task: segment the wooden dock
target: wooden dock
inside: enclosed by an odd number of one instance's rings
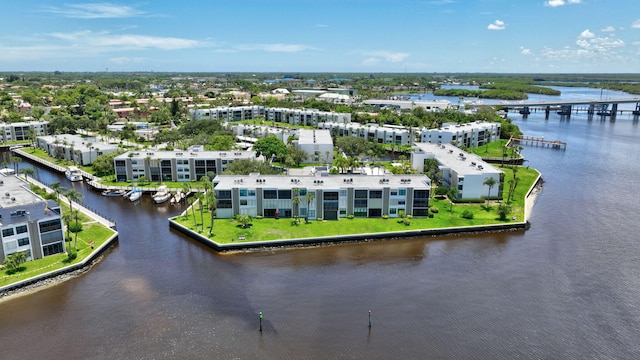
[[[555,149],[566,150],[567,143],[557,140],[545,140],[543,136],[524,136],[519,138],[511,137],[508,143],[508,145],[515,143],[522,145],[538,146],[549,147]]]

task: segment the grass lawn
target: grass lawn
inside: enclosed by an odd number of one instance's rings
[[[503,149],[506,144],[508,140],[501,139],[497,141],[491,142],[484,146],[469,148],[466,150],[470,153],[473,153],[481,157],[486,158],[502,158],[503,154]],[[521,158],[521,155],[512,153],[514,152],[510,147],[507,151],[505,159],[510,159],[514,154],[517,158]]]
[[[251,226],[245,229],[241,228],[233,219],[215,219],[213,231],[209,236],[209,229],[211,222],[210,212],[205,208],[201,216],[200,212],[197,208],[194,215],[190,208],[182,214],[172,219],[178,223],[221,244],[236,242],[239,236],[244,236],[246,241],[259,241],[344,235],[353,234],[387,232],[426,229],[431,229],[452,227],[510,223],[523,221],[524,213],[524,198],[538,175],[537,170],[518,167],[517,176],[520,180],[514,194],[514,200],[509,204],[512,208],[512,213],[508,216],[508,220],[500,220],[496,212],[499,204],[495,201],[491,201],[489,210],[484,204],[452,204],[446,199],[431,199],[431,205],[437,207],[438,211],[433,218],[413,218],[410,225],[403,224],[396,218],[383,219],[360,218],[348,219],[344,218],[336,221],[323,221],[313,220],[305,224],[302,218],[300,224],[295,225],[292,218],[285,218],[275,219],[271,218],[253,219]],[[511,167],[504,167],[505,182],[513,178],[513,171]],[[467,219],[460,217],[466,209],[473,214],[473,219]],[[505,184],[505,191],[502,198],[507,199],[508,185]],[[512,216],[516,216],[516,220],[511,220]],[[497,187],[492,190],[497,193]]]
[[[73,247],[77,243],[77,258],[69,262],[67,254],[57,254],[40,259],[26,262],[22,264],[23,270],[10,275],[5,269],[0,270],[0,286],[4,286],[19,281],[65,267],[66,266],[82,262],[94,250],[90,247],[92,241],[95,249],[100,246],[115,233],[113,230],[106,227],[81,213],[78,222],[83,224],[82,229],[78,234],[76,242],[74,233],[71,233],[71,242],[66,243],[67,248]],[[63,213],[69,211],[69,207],[65,204],[61,204]],[[65,230],[65,239],[67,239],[67,235]]]

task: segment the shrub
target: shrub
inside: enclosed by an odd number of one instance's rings
[[[349,214],[348,216],[347,214],[347,219],[354,219],[354,215],[353,214]]]
[[[389,217],[389,215],[387,214],[383,214],[382,217],[382,219],[388,219]]]
[[[474,215],[471,211],[465,209],[461,215],[462,218],[469,219],[473,219]]]
[[[318,221],[323,221],[323,218],[319,217],[315,219]]]
[[[439,211],[438,207],[434,206],[431,206],[429,209],[430,212],[435,214],[436,213],[440,212]]]
[[[258,215],[254,218],[256,219],[260,220],[258,219],[263,219],[263,216],[262,215]]]

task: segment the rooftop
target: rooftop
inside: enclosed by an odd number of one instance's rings
[[[405,188],[410,187],[424,189],[429,189],[431,182],[429,178],[424,175],[373,175],[369,176],[361,175],[329,175],[325,173],[321,173],[315,176],[311,175],[300,175],[296,176],[286,175],[262,175],[258,174],[244,175],[218,175],[213,179],[217,189],[228,189],[240,187],[253,188],[259,187],[264,188],[281,189],[304,188],[312,190],[315,189],[330,189],[335,190],[348,187],[365,189],[386,187],[393,188]]]
[[[12,175],[8,176],[0,175],[0,226],[14,222],[25,222],[25,217],[29,220],[36,220],[48,216],[49,214],[46,209],[49,207],[57,207],[57,204],[51,200],[45,200],[35,194],[29,190],[29,185]]]
[[[450,144],[419,143],[415,143],[414,149],[414,153],[433,154],[435,159],[443,166],[451,169],[460,174],[472,174],[495,173],[500,173],[501,171],[490,164],[484,161],[478,156],[474,154],[468,153]]]

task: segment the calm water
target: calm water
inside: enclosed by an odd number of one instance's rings
[[[567,151],[528,147],[523,150],[529,164],[542,172],[546,183],[531,216],[532,228],[526,232],[468,237],[416,239],[300,249],[221,255],[170,230],[166,218],[182,210],[169,205],[157,206],[146,197],[140,205],[97,195],[79,184],[72,184],[85,194],[85,202],[117,220],[121,238],[117,247],[86,275],[53,287],[0,303],[0,340],[2,359],[158,359],[162,358],[207,359],[426,359],[603,358],[632,359],[640,357],[640,230],[637,186],[640,175],[640,133],[638,122],[624,114],[613,123],[578,115],[567,121],[554,114],[546,122],[540,114],[533,114],[526,120],[513,116],[525,133],[568,142]],[[259,311],[264,313],[264,332],[257,332]],[[49,182],[59,178],[42,169],[39,174]],[[368,329],[367,310],[372,310],[373,327]]]

